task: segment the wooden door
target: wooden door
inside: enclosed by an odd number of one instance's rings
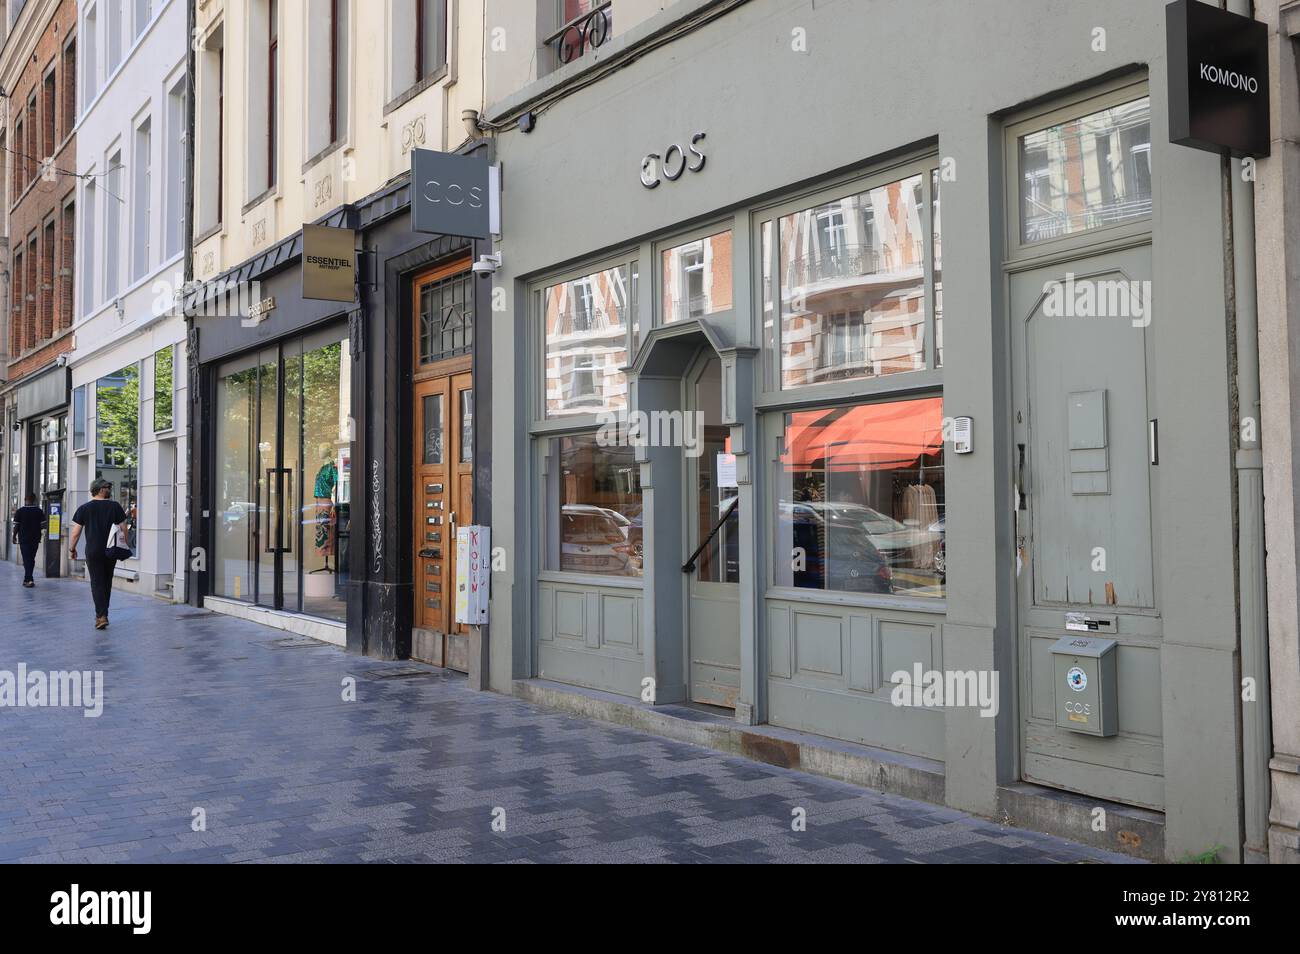
[[[471,286],[457,281],[465,274],[466,261],[453,267],[437,269],[415,282],[417,341],[413,399],[414,417],[414,621],[413,656],[429,662],[461,671],[468,669],[468,627],[454,622],[454,587],[457,526],[472,523],[473,449],[473,392],[471,362],[472,331],[456,329],[472,320],[472,303],[463,289]],[[451,343],[451,348],[436,349],[436,343]]]

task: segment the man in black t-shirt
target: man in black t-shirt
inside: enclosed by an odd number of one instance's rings
[[[86,561],[96,613],[95,628],[101,630],[107,627],[109,604],[116,560],[108,557],[105,551],[111,527],[118,525],[122,541],[127,540],[127,516],[121,505],[111,499],[112,483],[99,477],[91,485],[92,499],[79,507],[74,514],[69,545],[69,557],[76,561],[78,542],[84,532],[86,540]]]
[[[34,586],[33,574],[36,556],[40,542],[44,520],[44,511],[36,505],[36,495],[30,492],[25,495],[25,505],[14,512],[13,541],[19,545],[25,574],[23,586],[29,588]]]

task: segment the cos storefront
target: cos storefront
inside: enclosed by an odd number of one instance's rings
[[[764,723],[874,747],[882,777],[926,779],[913,790],[989,816],[1018,813],[1033,785],[1115,803],[1159,823],[1141,851],[1174,858],[1216,843],[1239,855],[1238,688],[1232,427],[1204,440],[1207,426],[1230,419],[1220,158],[1169,143],[1163,8],[1104,2],[1059,10],[1047,35],[1029,2],[992,21],[961,5],[922,2],[818,6],[775,1],[689,7],[703,17],[666,52],[628,41],[603,57],[599,82],[567,88],[570,76],[546,78],[487,112],[494,124],[534,111],[528,132],[501,132],[496,154],[509,173],[508,253],[496,282],[510,286],[519,344],[494,349],[493,544],[511,547],[513,585],[492,591],[492,686],[502,691],[563,693],[555,683],[610,692],[644,705],[704,704],[744,725]],[[1055,670],[1054,646],[1086,627],[1115,665],[1108,724],[1091,734],[1058,713],[1088,662]],[[783,11],[817,44],[814,55],[771,52]],[[918,691],[931,674],[960,676],[971,691],[964,704]],[[1104,58],[1077,40],[1112,15],[1132,28],[1112,31]],[[601,215],[548,197],[585,194],[599,182]],[[651,37],[684,14],[670,6],[643,30]],[[860,66],[870,83],[844,82]]]

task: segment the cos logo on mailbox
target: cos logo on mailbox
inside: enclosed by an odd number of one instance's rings
[[[698,132],[693,136],[685,149],[677,143],[671,144],[663,154],[651,153],[644,157],[641,164],[640,178],[642,185],[649,189],[657,188],[663,180],[676,181],[687,171],[698,172],[705,166],[706,158],[701,148],[696,148],[706,137],[706,132]]]
[[[412,227],[414,231],[471,238],[486,239],[499,230],[497,207],[498,183],[496,167],[474,157],[417,149],[412,151]]]

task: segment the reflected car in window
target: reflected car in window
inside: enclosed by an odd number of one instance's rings
[[[849,592],[890,593],[894,591],[891,568],[887,560],[876,547],[871,536],[860,526],[846,520],[839,523],[827,520],[819,503],[782,503],[779,512],[778,539],[791,539],[794,551],[791,555],[792,581],[795,587]]]
[[[630,522],[624,517],[621,522],[615,519],[610,510],[590,505],[572,504],[561,507],[561,570],[612,575],[638,575],[640,561],[633,556],[633,548],[629,541]]]

